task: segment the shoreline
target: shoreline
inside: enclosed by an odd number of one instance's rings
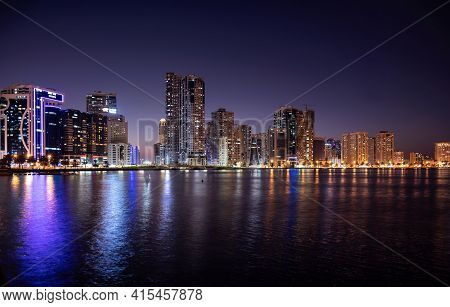
[[[370,167],[314,167],[292,168],[286,168],[254,167],[215,167],[211,166],[207,167],[167,167],[145,166],[131,166],[129,167],[110,167],[104,168],[100,167],[80,168],[59,168],[37,169],[22,169],[18,168],[0,169],[0,176],[5,176],[19,174],[57,175],[78,173],[81,172],[106,172],[129,171],[159,171],[163,170],[174,171],[188,171],[192,170],[213,171],[227,170],[231,171],[254,170],[303,170],[301,169],[310,170],[318,170],[322,169],[327,170],[338,170],[353,169],[357,170],[372,169],[370,170],[380,169],[384,170],[388,169],[401,170],[406,169],[410,170],[417,169],[450,169],[449,167]]]

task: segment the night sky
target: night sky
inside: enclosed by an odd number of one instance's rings
[[[235,112],[236,119],[266,118],[278,108],[437,7],[446,1],[331,1],[285,2],[281,1],[240,3],[211,1],[42,1],[7,1],[11,5],[160,100],[164,102],[164,74],[169,71],[198,74],[206,81],[206,116],[219,107],[225,107]],[[397,150],[431,152],[435,141],[450,140],[450,3],[424,20],[295,102],[293,106],[300,108],[307,104],[316,111],[316,135],[327,137],[339,137],[343,132],[368,131],[371,135],[380,130],[394,130]],[[0,71],[0,88],[18,82],[32,83],[59,90],[65,94],[66,106],[85,111],[85,94],[94,90],[118,92],[119,111],[129,120],[130,142],[137,143],[137,119],[158,119],[164,116],[164,106],[4,5],[0,3],[1,32]]]

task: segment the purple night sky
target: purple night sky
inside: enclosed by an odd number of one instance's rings
[[[162,101],[164,101],[164,74],[168,71],[197,74],[206,81],[206,116],[219,107],[225,107],[235,112],[236,118],[265,118],[281,106],[434,9],[446,1],[373,1],[369,3],[358,1],[336,1],[314,5],[311,1],[294,3],[280,1],[243,3],[227,1],[214,3],[198,1],[122,1],[118,3],[106,1],[21,1],[6,0],[11,5]],[[326,137],[339,137],[343,132],[368,131],[371,135],[380,130],[394,130],[397,150],[431,152],[435,141],[450,140],[449,116],[450,112],[450,3],[297,101],[293,105],[299,108],[308,103],[316,112],[316,135]],[[163,106],[9,8],[0,2],[2,44],[0,60],[0,88],[18,82],[31,83],[55,89],[65,94],[66,106],[85,111],[85,94],[94,90],[113,91],[118,93],[119,112],[125,115],[129,122],[131,144],[137,142],[137,119],[158,119],[164,116]]]

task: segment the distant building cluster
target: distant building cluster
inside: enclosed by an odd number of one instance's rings
[[[193,75],[184,76],[171,72],[166,74],[166,117],[160,120],[158,144],[154,144],[155,164],[174,166],[179,165],[194,166],[205,165],[229,167],[304,167],[323,166],[346,167],[372,167],[442,165],[449,165],[449,142],[437,143],[435,150],[435,159],[423,154],[411,153],[408,160],[404,152],[396,150],[393,131],[381,131],[372,137],[366,132],[353,132],[343,134],[340,140],[315,136],[315,112],[307,108],[300,110],[290,106],[281,107],[273,114],[273,123],[267,131],[256,133],[249,125],[237,123],[233,112],[224,108],[220,108],[211,113],[211,121],[205,122],[205,82],[200,77]]]
[[[50,159],[62,165],[131,165],[140,163],[138,147],[128,144],[128,124],[124,116],[117,114],[117,99],[115,93],[105,93],[97,91],[86,95],[86,112],[73,109],[63,109],[64,97],[60,92],[28,84],[17,84],[1,90],[0,95],[0,159],[6,156],[21,157],[31,160]]]
[[[236,122],[235,113],[222,107],[211,113],[211,120],[205,121],[205,81],[197,75],[182,75],[170,72],[165,76],[165,117],[159,121],[158,141],[154,146],[154,164],[162,166],[270,167],[393,167],[450,166],[450,142],[435,143],[434,157],[421,153],[413,152],[406,154],[396,148],[394,131],[381,131],[372,136],[363,131],[344,133],[340,139],[318,137],[315,132],[315,112],[307,107],[302,110],[287,105],[274,111],[272,124],[263,131],[254,131],[252,125]],[[124,116],[119,114],[116,94],[95,91],[86,95],[86,112],[73,109],[63,109],[64,95],[56,91],[29,84],[15,84],[0,91],[0,159],[15,157],[19,160],[50,162],[55,165],[127,166],[141,164],[139,148],[128,143],[128,124]]]

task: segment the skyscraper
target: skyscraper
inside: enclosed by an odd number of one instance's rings
[[[61,103],[57,102],[52,104],[47,105],[45,109],[45,141],[46,139],[45,147],[46,155],[52,155],[58,157],[62,154],[63,140],[63,112],[61,108]]]
[[[229,139],[226,137],[221,137],[219,138],[218,147],[218,155],[219,153],[218,164],[220,166],[229,166],[229,155],[228,151],[230,144],[230,139]]]
[[[393,163],[394,143],[394,133],[386,131],[381,131],[375,135],[375,153],[376,163],[380,165],[387,165]]]
[[[205,87],[204,82],[200,77],[193,75],[187,75],[182,80],[182,98],[180,111],[181,115],[180,134],[180,161],[182,164],[197,165],[206,165],[205,134]]]
[[[158,135],[159,137],[158,142],[162,144],[166,144],[167,127],[167,123],[166,119],[162,118],[161,120],[160,118],[159,125]]]
[[[158,141],[159,142],[154,145],[154,149],[155,163],[158,165],[165,165],[168,158],[167,153],[166,147],[167,149],[167,123],[166,119],[162,118],[164,119],[160,119],[159,123],[158,132]]]
[[[166,109],[167,131],[167,138],[168,164],[176,163],[194,165],[206,165],[205,130],[205,86],[204,82],[200,77],[193,75],[188,75],[183,77],[174,73],[166,73]]]
[[[63,158],[66,160],[71,161],[75,160],[80,162],[86,157],[88,145],[88,121],[89,121],[87,113],[82,112],[78,110],[69,109],[63,111]]]
[[[290,107],[282,107],[275,112],[273,126],[274,129],[273,134],[274,139],[273,142],[273,160],[276,166],[294,166],[298,160],[300,147],[299,146],[299,140],[298,134],[300,130],[299,127],[303,121],[303,113],[295,108],[288,106]]]
[[[87,120],[87,152],[86,152],[88,161],[93,164],[101,164],[107,161],[108,142],[108,117],[104,115],[95,113],[89,113],[85,115]]]
[[[341,151],[342,155],[341,159],[343,164],[347,166],[355,166],[366,165],[368,162],[368,132],[354,132],[352,133],[347,133],[342,135],[341,143],[342,147]]]
[[[223,138],[230,140],[233,134],[234,117],[234,113],[223,108],[220,108],[216,111],[211,113],[211,125],[209,135],[209,150],[212,164],[218,163],[219,157],[219,139]],[[222,143],[224,140],[222,139]]]
[[[112,115],[112,114],[107,117],[108,123],[108,142],[111,143],[128,143],[128,123],[123,115]]]
[[[374,165],[376,164],[376,141],[375,137],[369,137],[368,140],[368,164],[373,166]]]
[[[313,150],[313,161],[316,163],[325,161],[325,139],[320,137],[314,137],[313,143],[314,141]]]
[[[49,152],[57,152],[59,149],[58,138],[54,138],[47,139],[53,134],[47,134],[45,130],[59,124],[58,113],[64,101],[63,95],[52,90],[41,88],[37,86],[28,84],[17,84],[4,89],[0,93],[1,100],[0,107],[0,128],[1,134],[0,155],[11,154],[18,154],[32,156],[38,158],[47,154],[47,147],[49,148]]]
[[[241,143],[242,139],[241,134],[241,129],[240,125],[234,123],[233,127],[232,136],[228,141],[228,165],[231,166],[239,166],[241,163]]]
[[[329,163],[336,164],[340,164],[341,158],[341,144],[340,140],[336,140],[332,138],[330,138],[326,140],[325,147],[325,160]]]
[[[99,91],[94,91],[94,92],[86,95],[86,109],[88,113],[94,113],[106,115],[111,114],[117,114],[117,102],[116,93],[107,93]]]
[[[260,166],[258,167],[264,166],[268,164],[267,133],[255,133],[257,134],[252,134],[251,140],[250,155],[250,165],[253,166]]]
[[[170,72],[166,74],[165,84],[166,82],[166,94],[165,92],[166,101],[166,164],[173,164],[178,163],[179,158],[180,136],[180,132],[181,116],[180,112],[182,96],[181,84],[182,76]]]
[[[302,116],[298,117],[300,121],[298,125],[298,144],[299,148],[298,153],[298,163],[305,165],[310,165],[314,162],[313,157],[314,148],[313,150],[314,134],[314,129],[315,115],[314,111],[306,108],[302,113]]]
[[[251,141],[251,137],[252,133],[251,126],[244,124],[239,126],[240,147],[239,152],[240,150],[240,166],[245,167],[249,166],[250,164],[250,159]]]

